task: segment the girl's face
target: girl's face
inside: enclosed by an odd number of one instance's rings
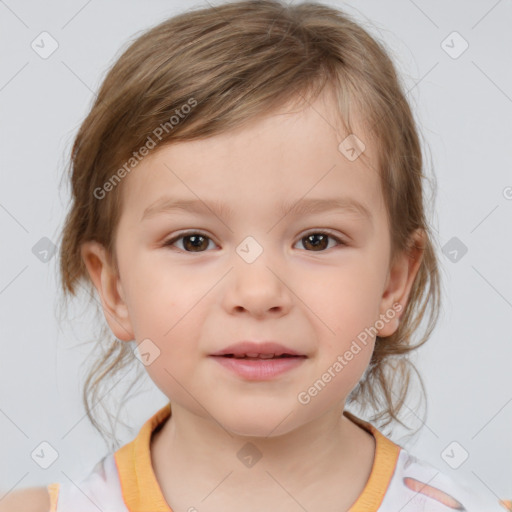
[[[355,133],[365,144],[372,168],[340,143],[350,134],[335,131],[334,105],[321,95],[312,105],[294,113],[280,112],[227,134],[155,149],[124,178],[123,207],[116,239],[120,279],[102,266],[102,283],[96,276],[110,328],[120,340],[136,340],[149,375],[171,402],[234,433],[258,436],[281,435],[342,406],[366,369],[373,351],[376,330],[382,337],[392,334],[397,328],[398,309],[404,306],[419,262],[403,257],[390,269],[390,233],[374,154],[363,131]],[[240,375],[221,363],[233,358],[211,356],[240,341],[274,341],[301,355],[284,373],[262,376]],[[259,361],[245,363],[275,368],[284,362]],[[185,208],[172,204],[187,201]],[[117,286],[107,287],[110,278]]]

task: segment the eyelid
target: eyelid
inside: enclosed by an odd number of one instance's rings
[[[218,245],[214,238],[206,232],[199,229],[194,230],[188,230],[181,232],[176,232],[170,237],[166,239],[162,242],[162,246],[167,246],[172,247],[174,243],[184,237],[191,235],[198,235],[203,236],[207,238],[217,245]],[[191,251],[183,251],[185,252],[194,253]],[[199,251],[202,252],[208,252],[206,251]],[[180,250],[182,249],[177,249]]]
[[[328,229],[322,228],[315,228],[317,229],[312,229],[307,231],[302,234],[301,235],[298,240],[299,240],[311,234],[320,233],[329,235],[330,237],[334,239],[338,242],[344,245],[348,245],[348,241],[346,237],[334,232]]]

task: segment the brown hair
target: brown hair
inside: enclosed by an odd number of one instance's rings
[[[94,239],[106,248],[116,269],[115,237],[121,206],[121,183],[115,186],[138,150],[155,138],[155,128],[166,127],[157,144],[204,138],[241,126],[294,100],[299,104],[317,97],[327,85],[335,92],[341,120],[351,134],[350,113],[360,113],[378,151],[378,167],[391,228],[392,255],[409,248],[411,233],[421,227],[425,232],[424,255],[398,329],[391,337],[377,338],[371,361],[364,376],[346,402],[372,407],[376,414],[369,421],[380,422],[380,428],[395,420],[403,424],[398,417],[408,393],[411,369],[416,370],[408,356],[429,338],[439,315],[440,289],[438,264],[431,233],[426,219],[423,189],[423,158],[415,121],[393,64],[384,46],[346,14],[324,5],[311,2],[290,6],[276,0],[239,1],[190,11],[168,19],[144,33],[129,45],[108,72],[89,113],[80,127],[72,148],[69,168],[72,202],[63,227],[59,267],[64,296],[77,296],[77,286],[83,283],[93,299],[94,290],[80,253],[81,243]],[[103,436],[102,427],[95,420],[93,409],[99,400],[101,382],[135,363],[132,344],[116,341],[103,321],[99,343],[103,352],[90,370],[84,386],[83,397],[88,418]],[[425,329],[416,346],[410,342],[428,311]],[[101,199],[97,192],[108,183],[113,184]],[[179,114],[179,122],[173,123],[171,116]]]

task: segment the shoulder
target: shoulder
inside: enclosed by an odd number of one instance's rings
[[[459,475],[455,476],[442,470],[426,461],[420,459],[401,448],[394,473],[383,501],[379,512],[386,512],[399,509],[403,512],[426,510],[433,510],[442,512],[454,510],[464,510],[468,512],[480,512],[484,510],[491,512],[504,512],[510,509],[493,494],[486,489],[477,490],[474,483]]]
[[[50,498],[48,490],[46,487],[32,487],[9,492],[4,498],[0,500],[0,512],[48,512],[50,509]]]

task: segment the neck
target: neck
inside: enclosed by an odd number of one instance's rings
[[[339,500],[345,497],[347,508],[357,498],[367,481],[373,464],[375,449],[373,436],[363,430],[342,414],[343,406],[327,412],[322,416],[286,434],[270,437],[248,437],[228,432],[210,418],[200,417],[173,403],[171,416],[153,438],[152,455],[155,473],[165,496],[172,508],[177,509],[197,496],[206,496],[215,488],[214,497],[209,501],[219,500],[220,509],[226,509],[226,500],[237,495],[252,496],[261,505],[276,503],[279,496],[286,500],[283,488],[292,495],[301,497],[318,508],[318,492],[322,489],[335,489]],[[182,495],[182,502],[177,494],[177,488]]]

